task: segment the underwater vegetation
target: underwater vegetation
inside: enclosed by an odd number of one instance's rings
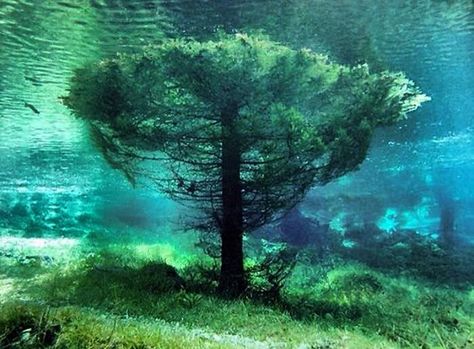
[[[64,104],[91,126],[91,134],[99,149],[112,167],[121,169],[133,184],[141,177],[148,177],[160,190],[179,202],[187,203],[200,210],[201,216],[195,227],[205,231],[218,231],[221,241],[219,289],[229,297],[239,297],[247,288],[243,249],[243,235],[279,216],[300,201],[312,185],[325,183],[356,169],[365,158],[374,128],[396,123],[429,99],[401,73],[370,73],[366,64],[349,67],[329,62],[327,58],[308,49],[295,50],[271,41],[265,36],[219,33],[214,40],[203,42],[187,39],[168,40],[158,46],[150,46],[133,55],[120,54],[116,57],[77,70],[72,80],[69,95],[63,98]]]
[[[0,7],[0,141],[0,349],[117,349],[192,348],[299,349],[474,349],[474,208],[473,55],[474,2],[470,0],[398,0],[394,1],[262,0],[257,1],[189,0],[64,1],[2,0]]]
[[[436,283],[460,287],[469,287],[474,279],[474,270],[471,266],[474,261],[474,251],[471,245],[454,247],[444,245],[444,239],[437,240],[419,234],[414,231],[396,231],[391,234],[387,234],[375,227],[366,227],[366,229],[355,230],[346,233],[344,237],[353,243],[349,246],[342,243],[332,245],[333,251],[337,251],[345,258],[356,260],[374,268],[391,272],[416,275]]]
[[[229,300],[221,297],[218,291],[219,272],[218,265],[206,255],[198,255],[183,265],[178,254],[166,264],[156,252],[159,246],[150,244],[148,249],[143,248],[143,242],[120,244],[112,240],[99,246],[83,240],[71,254],[56,255],[53,263],[36,262],[27,264],[12,256],[19,245],[10,247],[10,256],[0,256],[1,267],[0,288],[3,293],[0,308],[0,346],[8,348],[285,348],[472,348],[474,302],[472,288],[458,289],[426,281],[409,275],[383,274],[364,265],[348,261],[335,254],[326,256],[325,262],[311,260],[311,251],[300,251],[291,267],[293,272],[286,274],[277,298],[272,292],[262,292],[271,273],[261,273],[262,268],[247,277],[254,291],[237,300]],[[258,264],[263,253],[281,252],[281,248],[252,241],[255,257],[246,259],[247,270]],[[50,247],[42,250],[42,254],[55,255],[52,240]],[[175,250],[180,250],[176,240]]]

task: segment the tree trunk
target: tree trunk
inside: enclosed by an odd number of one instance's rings
[[[439,242],[444,248],[449,250],[454,247],[456,242],[455,229],[455,220],[456,216],[455,207],[455,202],[450,193],[446,191],[444,187],[442,187],[437,189],[436,194],[440,211]]]
[[[454,204],[451,199],[441,203],[441,207],[440,208],[441,212],[440,217],[440,241],[443,246],[447,249],[452,248],[455,244],[455,211]]]
[[[237,297],[243,293],[247,286],[243,262],[243,212],[240,173],[241,161],[241,151],[238,131],[235,126],[235,119],[237,116],[237,108],[230,108],[230,110],[224,111],[221,116],[223,137],[222,146],[222,204],[223,212],[220,235],[221,235],[221,268],[219,286],[219,292],[224,295],[233,298]]]

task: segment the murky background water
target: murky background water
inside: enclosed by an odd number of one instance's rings
[[[71,1],[22,1],[2,0],[0,4],[0,225],[6,228],[26,229],[34,233],[58,229],[67,234],[93,219],[98,219],[105,225],[116,221],[146,228],[160,223],[177,212],[172,204],[158,194],[145,188],[132,190],[121,175],[108,167],[90,144],[84,125],[69,114],[58,98],[65,94],[73,69],[86,63],[124,51],[131,52],[149,43],[156,43],[164,38],[185,35],[206,38],[219,28],[229,31],[262,30],[273,38],[294,47],[306,47],[325,52],[335,60],[349,65],[367,61],[374,69],[402,70],[433,98],[406,121],[392,128],[379,130],[368,158],[359,171],[323,188],[314,188],[303,205],[305,213],[342,230],[346,224],[373,222],[388,232],[399,227],[414,229],[427,234],[435,234],[439,227],[440,210],[446,205],[455,207],[457,230],[467,239],[474,239],[474,7],[472,0],[447,1],[437,0],[353,1],[308,0],[238,1],[220,0],[156,1],[81,0]]]

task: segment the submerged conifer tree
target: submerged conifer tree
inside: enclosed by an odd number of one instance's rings
[[[72,80],[69,95],[64,98],[65,104],[79,117],[89,122],[95,141],[110,164],[122,170],[132,182],[141,174],[155,181],[159,189],[180,202],[190,202],[202,211],[206,219],[199,227],[221,232],[221,258],[220,291],[230,296],[239,296],[247,287],[244,269],[242,241],[244,233],[264,224],[300,201],[312,185],[326,183],[356,168],[365,158],[374,129],[379,126],[390,125],[404,118],[428,99],[401,73],[371,74],[366,65],[348,67],[329,62],[326,57],[306,49],[294,50],[259,36],[221,34],[214,41],[200,42],[189,39],[170,40],[135,55],[122,55],[77,70]]]

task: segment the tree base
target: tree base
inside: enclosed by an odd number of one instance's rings
[[[227,275],[223,276],[221,275],[218,288],[218,291],[220,295],[226,298],[230,298],[232,299],[241,297],[247,289],[248,285],[247,281],[244,275]]]

